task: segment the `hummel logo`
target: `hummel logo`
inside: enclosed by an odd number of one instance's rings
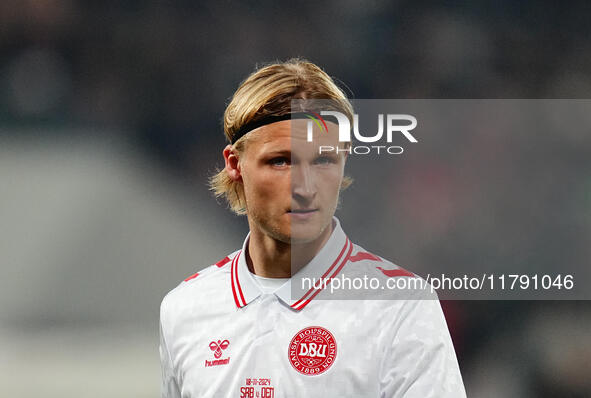
[[[213,351],[214,351],[214,357],[217,359],[221,357],[222,355],[222,350],[225,350],[229,345],[229,341],[227,340],[218,340],[217,343],[213,341],[209,344],[209,348]]]
[[[222,355],[222,351],[228,347],[230,343],[228,340],[218,340],[216,341],[212,341],[209,345],[209,347],[214,353],[215,360],[205,360],[205,367],[217,366],[222,365],[229,365],[230,357],[223,359],[219,359]]]

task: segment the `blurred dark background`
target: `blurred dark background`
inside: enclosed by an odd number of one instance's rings
[[[157,315],[160,298],[182,279],[237,248],[248,228],[244,219],[233,216],[207,192],[207,178],[221,163],[221,150],[225,144],[221,124],[224,108],[236,87],[258,64],[302,56],[321,66],[356,98],[588,98],[591,93],[591,4],[587,1],[459,1],[455,2],[401,1],[254,2],[5,0],[0,3],[0,254],[0,288],[0,384],[7,396],[21,397],[108,396],[158,397]],[[470,397],[591,397],[587,365],[591,356],[591,309],[586,301],[447,301],[444,306]],[[520,216],[512,211],[499,218],[476,219],[464,229],[454,221],[468,217],[461,209],[440,206],[454,202],[447,184],[463,184],[440,171],[445,159],[400,166],[399,175],[407,175],[392,192],[412,195],[399,202],[404,210],[393,225],[409,241],[398,251],[407,267],[441,258],[451,262],[450,247],[466,245],[474,226],[487,222],[491,240],[508,232],[504,221]],[[591,216],[590,132],[566,133],[567,147],[549,162],[556,174],[535,180],[537,190],[568,178],[559,196],[548,190],[527,218],[564,213],[553,224],[529,222],[517,234],[538,237],[526,250],[547,249],[558,270],[562,259],[588,265]],[[539,155],[529,151],[506,152],[505,175]],[[502,198],[485,195],[480,199],[501,211],[510,207]],[[473,146],[478,155],[489,156],[494,137]],[[493,182],[498,169],[485,162],[476,165]],[[475,261],[483,254],[476,249],[461,259]],[[550,243],[567,236],[571,246]],[[508,254],[519,253],[519,247],[506,248]],[[504,247],[482,244],[491,251]]]

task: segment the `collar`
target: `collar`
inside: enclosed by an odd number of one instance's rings
[[[298,311],[302,309],[317,296],[330,279],[336,277],[348,260],[353,249],[353,245],[342,229],[338,219],[333,217],[333,230],[329,239],[321,249],[311,261],[281,286],[274,294],[287,305]],[[232,260],[231,269],[231,284],[233,296],[237,307],[243,308],[263,293],[248,269],[245,254],[250,234],[249,232],[243,243],[242,248]],[[309,290],[299,292],[294,288],[294,298],[292,298],[292,284],[301,282],[303,277],[315,283]]]

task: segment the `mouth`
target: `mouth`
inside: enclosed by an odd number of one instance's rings
[[[315,208],[307,208],[305,209],[292,209],[287,213],[293,218],[291,219],[301,220],[305,220],[311,217],[318,212],[319,209]]]
[[[293,214],[305,214],[312,213],[318,211],[318,209],[316,208],[311,208],[307,209],[293,209],[288,211],[288,213]]]

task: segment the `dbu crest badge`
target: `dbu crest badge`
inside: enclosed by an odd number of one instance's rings
[[[318,375],[328,370],[335,360],[337,352],[337,345],[334,336],[325,328],[316,326],[312,326],[299,331],[292,339],[288,348],[288,354],[290,362],[294,369],[300,373],[306,375]]]

